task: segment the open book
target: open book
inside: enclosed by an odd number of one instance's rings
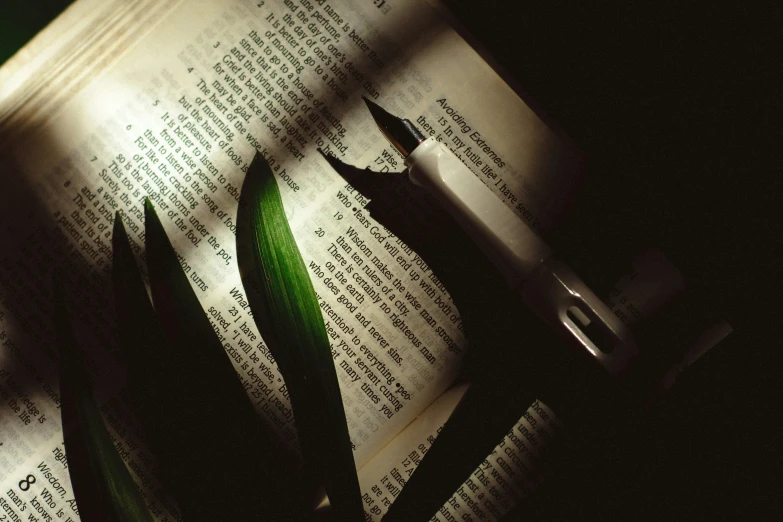
[[[85,300],[101,303],[106,315],[87,317],[76,307],[81,337],[94,344],[111,347],[111,296],[104,279],[111,266],[110,233],[115,211],[121,212],[137,255],[143,258],[143,197],[152,199],[187,273],[258,411],[289,446],[296,447],[292,412],[274,362],[253,323],[238,274],[234,239],[239,187],[256,150],[265,156],[276,174],[292,228],[318,293],[339,377],[368,520],[379,520],[412,472],[463,393],[464,387],[452,387],[468,344],[448,291],[417,254],[371,219],[363,208],[367,202],[332,170],[316,148],[363,169],[401,171],[403,162],[375,128],[360,96],[366,96],[441,139],[520,216],[544,234],[553,227],[577,172],[578,157],[441,17],[439,9],[420,0],[376,1],[305,0],[135,1],[79,0],[0,70],[0,156],[3,185],[0,202],[0,519],[77,520],[61,437],[56,350],[49,344],[47,271],[53,264],[76,265],[89,275],[76,282]],[[554,414],[536,403],[496,451],[439,512],[438,520],[495,520],[528,490],[526,456],[560,428]],[[100,386],[105,418],[121,454],[159,520],[177,520],[179,515],[160,488],[143,441],[129,429],[120,370],[109,361],[95,360],[90,368]]]

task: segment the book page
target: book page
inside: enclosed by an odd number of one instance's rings
[[[445,392],[420,416],[396,437],[360,470],[359,477],[362,490],[365,513],[372,520],[380,520],[403,487],[419,462],[467,390],[467,385],[463,384],[452,387]]]
[[[6,510],[18,514],[31,506],[56,518],[76,518],[63,450],[58,402],[57,351],[49,322],[49,270],[63,266],[77,335],[85,348],[104,414],[117,447],[160,520],[177,519],[177,510],[162,490],[148,451],[133,429],[123,390],[123,371],[113,356],[113,306],[107,278],[111,268],[110,234],[115,210],[121,213],[139,261],[143,263],[143,198],[150,197],[180,257],[180,262],[258,411],[291,449],[296,449],[294,420],[287,392],[271,355],[253,322],[237,270],[235,244],[237,200],[244,175],[256,151],[264,156],[276,174],[291,227],[314,282],[329,335],[358,467],[364,464],[449,387],[469,346],[461,330],[461,319],[446,290],[419,256],[366,214],[367,201],[335,173],[318,152],[318,148],[350,164],[379,171],[402,171],[402,160],[376,129],[360,97],[367,96],[445,143],[511,208],[541,232],[550,229],[557,217],[560,199],[567,197],[576,157],[464,42],[423,2],[369,3],[316,0],[183,3],[153,23],[142,15],[126,22],[144,24],[146,35],[108,70],[99,73],[68,102],[43,111],[15,100],[14,124],[29,134],[24,141],[11,139],[13,126],[4,128],[1,224],[0,388],[2,395],[0,489]],[[38,94],[56,90],[56,78]]]
[[[545,480],[549,472],[544,455],[547,446],[568,428],[546,404],[536,400],[508,433],[433,518],[432,522],[469,521],[492,521],[500,519]],[[446,392],[361,470],[359,475],[367,519],[379,522],[427,452],[467,389],[465,384],[453,387]],[[630,325],[661,310],[685,288],[685,278],[661,251],[649,248],[635,257],[625,273],[618,279],[605,301],[610,308],[621,320]],[[732,330],[725,322],[709,328],[690,347],[684,340],[685,360],[671,370],[675,374],[724,338]]]
[[[564,428],[557,416],[543,403],[536,400],[499,444],[473,472],[465,482],[439,510],[432,520],[437,522],[460,520],[470,521],[497,520],[533,491],[544,478],[542,451]],[[359,474],[366,517],[372,521],[379,522],[426,454],[467,389],[467,385],[462,384],[449,389],[361,470]]]

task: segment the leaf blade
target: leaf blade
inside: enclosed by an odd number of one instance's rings
[[[240,198],[237,235],[237,251],[242,279],[256,323],[278,364],[289,391],[305,464],[326,490],[338,520],[363,520],[363,510],[353,454],[340,391],[326,330],[314,290],[286,217],[276,180],[269,166],[257,152],[245,179]]]
[[[113,520],[124,522],[152,522],[152,518],[140,493],[122,459],[117,453],[102,418],[97,404],[94,398],[84,366],[83,357],[74,336],[67,314],[59,281],[55,278],[55,319],[61,354],[60,372],[61,398],[61,414],[63,418],[64,444],[71,474],[76,499],[81,518],[87,522]]]
[[[177,381],[187,377],[180,370],[176,356],[165,347],[163,333],[156,316],[130,246],[121,215],[116,213],[112,238],[113,256],[112,279],[121,350],[126,369],[128,384],[134,410],[149,443],[149,448],[156,457],[161,468],[163,482],[179,504],[180,510],[187,515],[198,511],[198,501],[193,500],[186,487],[190,471],[189,464],[193,450],[187,439],[183,442],[181,429],[186,426],[182,415],[172,414],[187,406],[177,392]],[[180,451],[168,451],[173,447],[178,447]]]
[[[186,463],[184,474],[191,487],[188,493],[195,501],[201,500],[200,509],[190,511],[191,518],[199,520],[249,520],[258,518],[259,504],[271,520],[295,520],[299,519],[296,487],[286,469],[278,447],[264,429],[225,351],[188,280],[152,204],[147,200],[145,204],[145,224],[149,275],[154,306],[165,337],[166,347],[177,362],[179,374],[186,383],[192,384],[187,393],[176,394],[179,403],[196,405],[187,410],[178,426],[170,426],[184,443],[178,451],[197,452],[198,458],[188,466],[186,457],[181,460]],[[193,426],[208,427],[209,431],[198,429],[194,432]],[[205,499],[216,499],[215,503],[207,504]],[[197,451],[200,446],[208,451]]]

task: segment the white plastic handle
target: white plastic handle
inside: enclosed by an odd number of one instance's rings
[[[405,160],[411,181],[425,188],[438,198],[446,210],[452,215],[499,270],[512,288],[517,287],[537,267],[552,254],[551,250],[528,225],[524,222],[465,166],[446,146],[432,138],[427,138]]]
[[[552,251],[525,222],[516,215],[457,158],[446,146],[432,138],[427,138],[405,160],[411,180],[431,192],[496,266],[509,284],[538,315],[552,326],[564,340],[581,349],[585,349],[612,375],[623,375],[638,358],[638,351],[629,330],[606,306],[567,266],[551,258]]]
[[[555,259],[549,259],[537,269],[526,282],[517,290],[524,302],[544,320],[553,326],[562,339],[574,346],[587,350],[604,369],[614,376],[621,376],[626,374],[638,359],[639,353],[630,329],[612,312],[572,270],[563,263]]]

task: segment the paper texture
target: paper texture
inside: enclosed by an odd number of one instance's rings
[[[275,365],[250,316],[237,270],[234,237],[239,186],[256,150],[273,166],[293,231],[314,281],[331,341],[358,467],[364,465],[440,396],[454,380],[468,346],[449,295],[415,253],[367,215],[364,199],[334,172],[315,149],[320,148],[347,163],[376,170],[402,171],[402,161],[376,130],[360,98],[365,95],[446,142],[481,179],[530,225],[546,232],[555,221],[558,198],[567,197],[575,156],[462,39],[424,2],[367,3],[314,0],[237,2],[106,2],[90,14],[103,16],[97,23],[53,26],[41,39],[53,45],[7,74],[11,83],[0,99],[0,158],[3,162],[0,231],[3,249],[0,261],[0,390],[3,410],[0,419],[0,507],[10,520],[32,513],[40,519],[78,520],[62,447],[56,357],[48,300],[51,269],[64,272],[78,338],[88,349],[88,362],[111,434],[159,520],[177,520],[177,509],[161,489],[144,442],[134,433],[120,366],[108,353],[116,344],[108,274],[111,266],[110,233],[115,211],[121,212],[139,260],[143,262],[143,197],[152,199],[190,280],[259,412],[292,448],[296,446],[292,411]]]

